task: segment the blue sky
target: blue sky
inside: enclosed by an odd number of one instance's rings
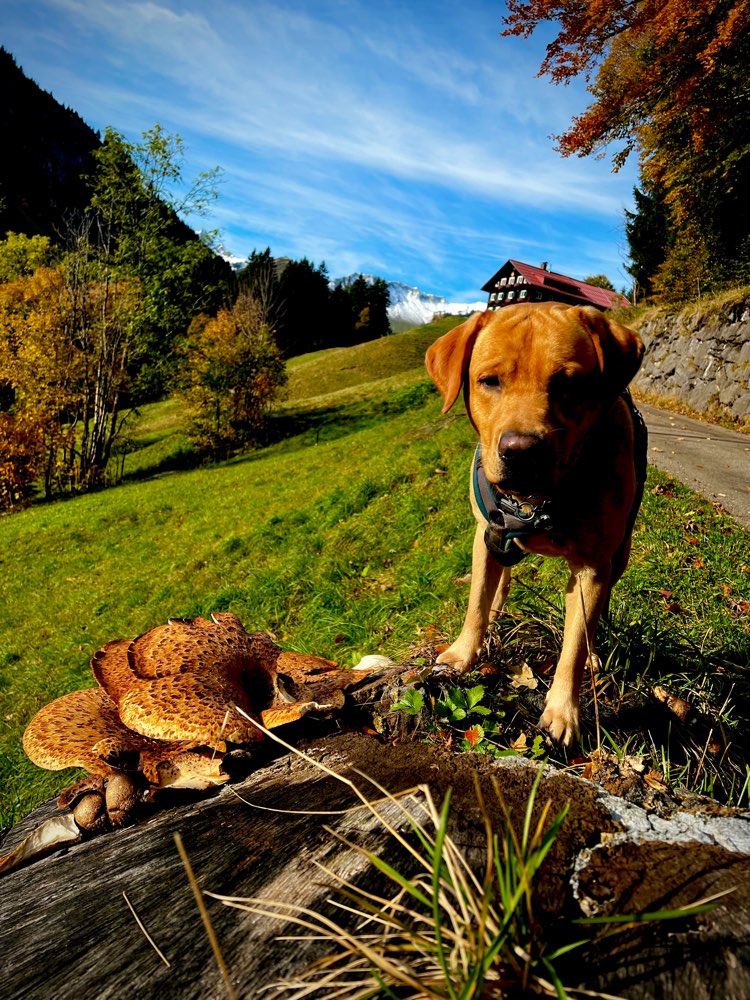
[[[361,271],[404,282],[460,302],[479,299],[481,286],[509,256],[534,264],[547,259],[553,269],[579,277],[605,272],[619,288],[627,283],[623,209],[630,206],[636,175],[634,164],[613,175],[609,158],[561,159],[552,140],[588,102],[584,82],[561,88],[536,77],[546,39],[501,39],[503,2],[488,0],[275,0],[1,0],[0,42],[32,78],[101,133],[108,124],[134,141],[157,122],[185,140],[187,177],[216,166],[223,170],[218,200],[202,226],[220,229],[222,243],[238,258],[269,245],[275,255],[324,261],[333,277]]]

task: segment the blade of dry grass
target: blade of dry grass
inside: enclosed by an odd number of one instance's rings
[[[230,978],[228,968],[223,957],[219,943],[215,933],[211,919],[203,899],[203,893],[199,886],[181,836],[178,832],[174,832],[174,840],[192,892],[201,917],[202,922],[226,988],[228,1000],[237,1000],[237,996]]]

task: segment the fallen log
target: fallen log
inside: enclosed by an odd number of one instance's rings
[[[277,941],[291,929],[283,923],[227,907],[211,896],[204,897],[232,986],[225,983],[201,921],[173,836],[179,832],[201,889],[217,895],[281,899],[325,910],[332,890],[314,863],[321,862],[359,886],[374,888],[380,877],[355,850],[335,838],[326,828],[394,863],[403,852],[356,796],[355,787],[378,799],[380,794],[361,774],[393,793],[424,783],[438,800],[453,788],[450,834],[481,867],[485,849],[485,826],[474,788],[476,775],[496,831],[503,828],[506,812],[520,825],[539,765],[520,758],[494,760],[475,754],[454,755],[417,742],[391,746],[369,736],[341,732],[305,744],[306,757],[287,754],[267,761],[245,780],[158,811],[136,825],[95,837],[15,871],[0,880],[0,948],[4,957],[3,995],[10,998],[135,998],[252,997],[327,952],[325,943]],[[539,879],[538,902],[541,922],[565,921],[584,915],[645,912],[692,903],[709,894],[732,889],[712,911],[677,922],[640,924],[613,938],[601,939],[601,927],[575,932],[595,940],[560,970],[565,984],[631,997],[750,997],[750,825],[746,817],[679,810],[664,819],[608,794],[591,782],[546,767],[537,798],[537,810],[549,799],[553,816],[568,802],[570,809]],[[14,829],[4,849],[26,836],[55,807],[45,803]],[[407,827],[396,805],[386,805],[389,821]],[[347,779],[347,784],[319,768],[319,763]]]

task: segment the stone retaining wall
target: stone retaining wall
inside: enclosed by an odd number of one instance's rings
[[[750,416],[750,293],[720,306],[712,305],[705,309],[694,305],[683,309],[680,313],[650,312],[638,322],[632,324],[644,340],[646,351],[642,367],[634,382],[635,388],[684,401],[695,410],[702,413],[721,408],[737,419],[741,420]]]

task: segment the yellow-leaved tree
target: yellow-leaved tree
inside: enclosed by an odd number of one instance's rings
[[[0,386],[2,393],[3,464],[0,473],[0,504],[12,507],[28,497],[33,480],[43,481],[45,495],[85,488],[102,481],[112,444],[123,420],[116,402],[128,385],[124,334],[137,311],[138,301],[131,283],[72,279],[66,267],[40,268],[33,274],[0,285]]]
[[[199,317],[192,324],[183,348],[184,372],[180,393],[186,402],[191,416],[190,437],[200,449],[217,457],[223,457],[257,441],[265,424],[269,410],[286,380],[285,363],[272,332],[265,323],[263,306],[251,293],[240,294],[232,309],[220,309],[215,318]]]

